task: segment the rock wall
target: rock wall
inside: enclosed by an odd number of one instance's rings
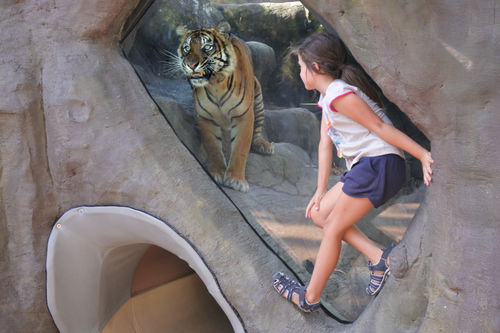
[[[401,331],[438,332],[500,332],[500,323],[498,319],[500,292],[495,286],[497,281],[500,226],[499,193],[499,150],[497,136],[500,129],[498,79],[500,72],[500,56],[498,4],[490,1],[473,0],[420,2],[387,1],[383,2],[352,1],[304,0],[304,4],[337,31],[358,61],[382,89],[385,95],[402,109],[430,139],[434,160],[434,180],[417,215],[391,260],[396,279],[391,279],[381,294],[366,310],[353,326],[353,332],[390,332]]]
[[[118,47],[121,28],[138,0],[104,0],[19,1],[7,0],[0,4],[0,182],[0,292],[2,296],[0,326],[12,332],[56,332],[45,299],[45,253],[48,234],[56,218],[70,208],[79,205],[125,205],[150,213],[171,224],[192,243],[216,276],[222,291],[238,313],[248,332],[311,331],[325,332],[351,330],[356,332],[391,331],[452,332],[498,331],[499,290],[497,285],[500,226],[497,135],[499,129],[497,80],[499,76],[498,5],[491,1],[388,2],[380,3],[361,1],[303,1],[337,30],[357,59],[393,102],[400,106],[431,140],[435,166],[435,178],[418,215],[394,255],[395,277],[353,326],[339,324],[322,313],[305,316],[275,296],[268,279],[274,271],[287,269],[257,237],[234,207],[204,173],[167,125]]]

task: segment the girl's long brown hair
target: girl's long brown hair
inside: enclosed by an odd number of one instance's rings
[[[328,75],[335,79],[340,79],[351,85],[355,86],[362,90],[366,95],[380,106],[382,106],[381,101],[376,91],[361,70],[351,65],[345,63],[347,53],[344,45],[340,39],[336,36],[327,32],[320,32],[312,35],[305,39],[299,46],[292,49],[291,53],[299,55],[308,68],[317,73]],[[317,70],[312,63],[317,63],[319,68]]]

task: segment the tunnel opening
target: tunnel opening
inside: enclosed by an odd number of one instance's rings
[[[208,291],[203,282],[193,269],[189,267],[188,263],[160,247],[150,244],[139,262],[133,276],[130,292],[131,296],[113,315],[103,328],[102,333],[166,332],[166,330],[174,332],[233,332],[230,322],[220,307]]]
[[[193,247],[182,237],[165,223],[150,215],[127,207],[79,207],[66,212],[55,224],[49,238],[47,257],[47,302],[54,321],[61,332],[133,332],[198,331],[243,332],[244,328],[238,315],[223,295],[213,274]]]

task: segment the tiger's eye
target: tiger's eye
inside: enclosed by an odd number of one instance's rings
[[[187,54],[190,50],[190,48],[189,44],[184,44],[182,48],[183,53]]]
[[[203,46],[203,50],[206,54],[207,53],[213,50],[214,48],[215,47],[211,44],[206,44],[208,45]]]

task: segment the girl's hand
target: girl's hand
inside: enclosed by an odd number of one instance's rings
[[[426,186],[429,186],[431,181],[432,181],[432,177],[431,176],[433,172],[432,173],[431,164],[435,162],[432,158],[431,153],[427,151],[421,158],[420,160],[422,165],[423,176],[424,182]]]
[[[320,204],[321,200],[325,194],[327,192],[317,190],[310,201],[306,209],[305,217],[307,218],[311,218],[311,209],[313,209],[313,208],[318,211],[320,208]]]

